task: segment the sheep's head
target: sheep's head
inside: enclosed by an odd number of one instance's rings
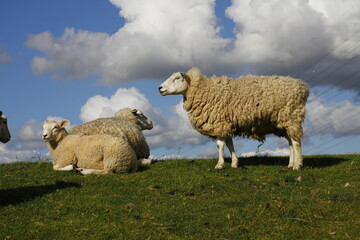
[[[137,109],[133,109],[132,112],[134,116],[135,116],[137,120],[137,124],[141,127],[141,130],[150,130],[154,127],[153,126],[152,120],[151,120],[144,115],[143,112]]]
[[[152,121],[143,114],[143,112],[137,109],[132,109],[132,110],[128,108],[123,108],[125,109],[122,109],[116,113],[115,113],[114,117],[127,119],[130,120],[136,124],[140,126],[141,130],[151,130],[153,127]]]
[[[4,143],[8,142],[10,140],[11,136],[10,132],[7,125],[7,119],[5,115],[2,115],[2,111],[0,111],[0,141]]]
[[[177,72],[175,73],[174,73],[166,80],[160,85],[159,90],[160,94],[164,96],[167,95],[175,95],[180,94],[185,95],[186,91],[188,88],[189,84],[188,77],[185,73]]]
[[[46,120],[43,125],[43,133],[42,137],[44,142],[58,142],[61,140],[64,135],[64,133],[67,134],[67,132],[65,128],[70,122],[69,120],[64,120],[60,122],[54,121],[50,121]]]

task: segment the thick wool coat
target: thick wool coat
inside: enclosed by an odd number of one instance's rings
[[[302,126],[305,116],[305,103],[309,95],[308,86],[300,80],[288,77],[280,76],[257,76],[249,75],[234,79],[223,76],[219,77],[215,76],[207,78],[196,68],[192,68],[185,75],[187,81],[189,86],[184,96],[184,109],[188,112],[192,126],[198,131],[203,134],[213,138],[226,138],[236,136],[246,137],[264,141],[267,134],[274,134],[278,136],[287,136],[299,142],[303,136]]]
[[[136,155],[137,159],[148,158],[150,154],[150,150],[145,138],[141,130],[140,126],[134,123],[135,120],[131,120],[123,118],[117,117],[110,118],[100,118],[83,124],[78,126],[73,127],[69,132],[70,134],[85,135],[104,134],[108,134],[112,136],[123,138],[133,149]]]
[[[53,160],[54,167],[61,168],[71,164],[79,168],[104,170],[104,173],[120,173],[133,172],[137,170],[137,161],[136,156],[133,150],[129,145],[128,142],[121,138],[113,137],[109,135],[93,135],[87,136],[73,135],[69,135],[64,128],[61,132],[56,140],[52,142],[48,142],[48,148]]]

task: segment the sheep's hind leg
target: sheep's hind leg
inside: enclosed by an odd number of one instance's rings
[[[56,165],[53,166],[54,171],[55,170],[62,171],[71,171],[75,168],[74,167],[71,163],[70,165],[68,165],[64,167],[60,168]]]
[[[140,158],[142,159],[138,159],[137,162],[138,166],[144,166],[151,165],[152,161],[152,160],[144,158]]]
[[[218,139],[217,142],[217,146],[219,155],[219,159],[217,165],[216,163],[215,169],[223,169],[225,164],[224,157],[224,149],[225,141],[222,139]]]
[[[301,142],[299,141],[292,140],[293,146],[294,163],[293,170],[298,170],[302,167],[303,163],[302,153],[301,148]]]
[[[231,162],[231,167],[233,168],[237,168],[238,166],[238,158],[237,158],[233,144],[232,138],[227,138],[225,141],[226,145],[228,148],[231,154],[232,164]]]
[[[289,144],[289,163],[288,168],[293,168],[294,166],[294,150],[293,146],[292,141],[287,135],[286,138],[288,140]]]
[[[81,169],[80,172],[82,175],[97,174],[104,174],[105,172],[104,170],[90,169]]]

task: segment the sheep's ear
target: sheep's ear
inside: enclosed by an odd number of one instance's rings
[[[61,127],[59,128],[64,128],[71,122],[68,120],[65,120],[61,121],[59,125]]]
[[[189,77],[186,73],[180,72],[181,75],[190,86],[190,78]]]

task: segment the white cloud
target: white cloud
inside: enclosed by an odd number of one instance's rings
[[[109,117],[119,110],[126,107],[140,109],[148,117],[153,121],[154,127],[152,130],[143,132],[151,148],[162,146],[169,148],[176,148],[180,145],[185,144],[192,144],[199,145],[209,140],[197,132],[191,126],[186,113],[182,106],[182,102],[181,102],[172,108],[173,115],[168,120],[163,116],[159,109],[155,108],[148,100],[138,89],[133,87],[128,89],[120,88],[110,97],[102,96],[98,95],[90,98],[81,109],[80,114],[80,119],[84,122],[90,121],[100,117]]]
[[[22,141],[32,141],[41,139],[42,133],[42,123],[40,123],[35,120],[28,120],[19,130],[19,139]]]
[[[100,74],[103,83],[112,84],[120,81],[124,82],[145,77],[149,78],[157,77],[165,71],[168,72],[179,67],[187,68],[193,65],[203,62],[200,66],[208,66],[210,62],[203,59],[216,59],[218,50],[226,46],[227,41],[218,36],[219,30],[216,26],[216,18],[214,12],[214,0],[168,1],[157,0],[153,1],[113,1],[112,2],[116,7],[121,8],[120,14],[126,21],[125,25],[112,35],[97,33],[69,28],[65,29],[64,33],[60,38],[56,39],[48,32],[41,33],[30,37],[25,44],[29,47],[36,49],[44,53],[45,57],[35,57],[32,62],[32,68],[36,74],[50,74],[54,77],[85,78],[95,74]]]
[[[21,148],[17,148],[13,149],[9,148],[5,144],[1,144],[0,147],[0,163],[9,163],[19,161],[37,161],[43,159],[44,159],[43,155],[35,150],[28,150]]]
[[[307,118],[310,124],[305,126],[305,135],[310,136],[317,136],[322,135],[331,134],[336,137],[342,136],[359,135],[360,133],[360,123],[359,119],[360,113],[360,106],[354,105],[348,101],[336,102],[325,102],[315,95],[311,95],[309,100],[307,104]]]
[[[327,50],[332,41],[325,36],[319,41],[310,42],[313,38],[324,32],[325,27],[324,18],[317,12],[309,6],[307,1],[299,1],[295,0],[287,1],[283,1],[275,0],[271,1],[249,0],[236,0],[226,11],[228,17],[232,19],[236,24],[236,35],[234,55],[240,61],[254,62],[254,63],[277,66],[285,64],[292,65],[313,57]]]
[[[112,84],[142,79],[159,78],[174,71],[185,70],[195,65],[207,73],[243,74],[243,67],[250,64],[253,72],[265,74],[275,73],[288,74],[306,71],[309,66],[325,63],[331,60],[341,61],[360,55],[360,48],[356,47],[360,39],[359,29],[360,21],[360,4],[355,0],[315,0],[308,1],[290,0],[286,1],[274,0],[267,1],[255,0],[233,0],[225,14],[235,23],[234,40],[221,37],[215,10],[216,0],[186,0],[170,1],[156,0],[152,1],[110,0],[113,5],[120,9],[119,14],[126,22],[116,33],[111,34],[66,28],[62,36],[56,38],[49,32],[32,35],[26,42],[27,46],[38,50],[45,55],[32,58],[32,70],[38,74],[48,74],[60,78],[86,78],[98,74],[103,84]],[[335,77],[327,79],[325,84],[341,85]],[[348,69],[357,69],[358,63],[347,63]]]
[[[262,149],[257,152],[251,152],[243,153],[239,156],[244,157],[261,156],[289,156],[289,148],[278,148],[274,150]]]
[[[134,108],[141,109],[145,115],[149,115],[157,119],[160,115],[160,111],[152,106],[149,102],[145,95],[140,92],[137,88],[132,87],[127,89],[123,88],[119,88],[110,98],[105,96],[97,95],[89,99],[82,107],[80,111],[80,120],[84,122],[90,121],[102,117],[111,117],[116,112],[123,108]]]
[[[310,0],[309,5],[318,12],[321,13],[325,20],[326,27],[326,31],[330,34],[335,46],[339,48],[334,48],[334,55],[339,58],[351,58],[355,56],[360,54],[360,48],[353,46],[357,46],[360,39],[359,29],[360,21],[360,5],[358,1],[354,0],[347,0],[343,1],[337,0]]]

